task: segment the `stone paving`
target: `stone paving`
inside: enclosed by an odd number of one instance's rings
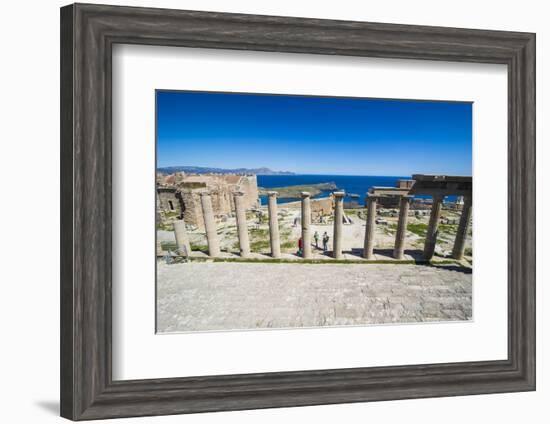
[[[470,320],[472,316],[472,269],[451,265],[426,266],[398,264],[327,264],[194,262],[169,265],[159,260],[157,268],[157,332],[209,331],[353,325]]]

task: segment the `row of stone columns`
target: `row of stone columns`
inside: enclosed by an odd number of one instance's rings
[[[311,231],[311,210],[310,193],[302,191],[301,196],[302,200],[301,205],[302,243],[302,256],[305,260],[311,258],[312,254]],[[342,255],[342,238],[343,216],[343,199],[345,194],[342,192],[334,192],[333,195],[335,203],[334,218],[333,241],[333,257],[336,259],[341,259]]]
[[[425,260],[432,260],[437,242],[438,229],[444,196],[440,195],[434,195],[433,199],[424,247],[423,256]],[[463,258],[465,246],[472,210],[472,196],[465,196],[464,203],[454,244],[452,254],[453,258],[459,260]],[[404,245],[407,226],[409,208],[412,197],[408,196],[401,196],[400,201],[399,215],[393,255],[395,259],[403,259],[404,255]],[[364,248],[363,255],[365,259],[373,259],[375,226],[375,222],[377,203],[377,197],[368,195],[367,200],[367,217]]]
[[[403,260],[404,254],[404,248],[410,202],[412,198],[409,196],[401,196],[397,229],[393,255],[395,259]],[[367,217],[363,255],[364,258],[368,259],[372,259],[374,255],[375,233],[375,223],[378,198],[375,196],[367,195]]]
[[[464,198],[464,202],[452,252],[452,256],[454,259],[461,260],[464,255],[465,245],[472,213],[472,196],[467,194]],[[440,195],[435,195],[433,198],[432,206],[424,250],[424,259],[431,260],[433,257],[437,241],[438,229],[441,212],[444,196]]]
[[[210,193],[204,191],[201,195],[201,203],[208,247],[209,256],[216,257],[220,254],[219,242]],[[250,257],[250,247],[243,193],[237,192],[234,197],[237,228],[241,257]],[[268,209],[271,256],[276,259],[281,257],[277,204],[277,192],[268,192]],[[302,258],[307,259],[311,258],[311,212],[310,193],[302,192],[301,212],[302,220]],[[333,256],[337,259],[342,258],[342,233],[344,192],[337,192],[333,194],[335,199],[335,215],[333,237]],[[189,255],[191,251],[184,220],[178,220],[173,223],[178,250],[185,256]]]
[[[219,256],[220,250],[216,224],[213,211],[211,197],[208,192],[202,192],[201,197],[201,203],[208,246],[209,256],[214,257]],[[241,257],[250,257],[250,246],[243,192],[236,192],[234,197],[236,220]],[[444,196],[434,196],[426,237],[424,249],[424,257],[427,261],[432,259],[437,239],[439,221]],[[409,209],[412,197],[403,195],[400,199],[399,214],[393,256],[397,259],[403,259]],[[279,259],[281,255],[277,207],[277,192],[268,192],[268,204],[269,226],[271,257]],[[452,253],[453,258],[461,260],[463,256],[468,229],[471,218],[472,200],[471,196],[465,196],[464,204]],[[304,259],[311,259],[311,210],[310,193],[302,191],[301,196],[302,253]],[[367,259],[373,259],[375,239],[375,222],[378,197],[367,195],[367,215],[363,255]],[[333,242],[333,258],[342,259],[343,204],[344,192],[335,192],[333,195],[335,204],[334,215]],[[190,255],[191,251],[189,240],[183,220],[175,220],[174,228],[178,250],[185,256]]]
[[[204,191],[200,194],[209,256],[216,257],[220,255],[220,246],[210,193]],[[241,191],[234,193],[234,200],[237,229],[241,257],[250,257],[250,246],[245,206],[244,203],[244,195]],[[276,192],[270,192],[268,195],[268,207],[270,234],[271,256],[278,259],[281,255],[280,251],[279,230],[278,226]],[[184,219],[174,221],[174,229],[177,247],[181,254],[185,256],[189,256],[191,252],[190,242],[187,234]]]

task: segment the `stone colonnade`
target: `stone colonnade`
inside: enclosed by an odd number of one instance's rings
[[[213,211],[211,198],[209,192],[202,192],[201,199],[209,254],[212,258],[219,256],[220,250],[216,224]],[[437,239],[438,229],[444,195],[434,195],[424,248],[424,260],[431,260],[434,254]],[[367,206],[367,215],[363,255],[364,259],[374,259],[376,215],[378,196],[367,194],[366,202]],[[249,257],[251,253],[246,215],[243,199],[243,193],[237,191],[234,195],[237,228],[241,257]],[[302,256],[305,260],[311,258],[312,253],[311,236],[311,203],[310,192],[301,192]],[[468,229],[472,212],[472,198],[470,194],[464,198],[464,203],[452,254],[453,258],[459,260],[463,258]],[[404,248],[409,210],[412,196],[401,196],[397,229],[393,254],[395,259],[400,260],[404,259]],[[340,192],[333,192],[334,200],[333,257],[340,260],[343,256],[342,247],[343,215],[343,199],[346,193]],[[268,208],[271,257],[276,258],[281,258],[279,230],[277,210],[277,192],[268,192]],[[182,255],[187,256],[192,252],[183,220],[175,220],[174,227],[177,247]],[[157,239],[157,255],[160,250],[160,243]]]
[[[423,255],[423,259],[428,261],[433,258],[437,241],[438,229],[444,197],[443,195],[434,195],[433,199],[424,247]],[[463,258],[465,246],[472,210],[472,196],[465,196],[464,204],[456,236],[452,253],[453,258],[459,260]],[[404,245],[407,226],[408,216],[412,196],[400,196],[400,204],[398,222],[393,254],[394,258],[400,260],[404,259]],[[367,218],[363,256],[365,259],[373,259],[376,209],[378,197],[367,194]]]
[[[214,257],[219,256],[220,252],[219,242],[210,193],[206,192],[201,192],[201,203],[205,227],[209,256]],[[244,203],[244,193],[240,192],[234,194],[234,200],[236,219],[238,237],[241,257],[249,257],[251,253],[246,214]],[[270,236],[271,254],[272,258],[280,258],[281,254],[277,210],[277,192],[268,192],[268,205]],[[178,249],[183,256],[188,256],[191,251],[190,245],[186,230],[184,220],[178,220],[174,222],[174,229],[176,238],[176,242]],[[160,241],[157,245],[157,256],[159,253]]]

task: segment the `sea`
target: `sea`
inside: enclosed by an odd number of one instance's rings
[[[374,186],[387,187],[396,187],[397,180],[404,179],[411,179],[411,176],[362,176],[340,175],[303,175],[294,174],[290,175],[257,175],[257,183],[259,187],[268,188],[273,188],[300,185],[304,185],[334,182],[340,191],[344,191],[346,195],[343,202],[350,203],[357,203],[358,206],[363,206],[365,202],[365,196],[369,189]],[[286,198],[278,198],[278,203],[282,204],[296,201],[300,199],[288,197]],[[322,192],[311,198],[321,198],[328,197],[331,192],[336,190],[332,190]],[[267,196],[260,196],[262,206],[267,204]],[[456,200],[449,196],[446,200],[451,201]],[[417,196],[423,198],[428,196]]]

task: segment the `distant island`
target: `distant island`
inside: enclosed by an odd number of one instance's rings
[[[188,166],[171,166],[167,167],[161,167],[157,168],[157,172],[164,174],[170,174],[178,172],[182,172],[196,174],[207,174],[211,173],[222,174],[244,174],[267,175],[295,175],[295,172],[283,171],[275,171],[266,167],[256,168],[245,168],[229,169],[208,167]]]
[[[338,189],[337,185],[333,182],[326,182],[328,183],[323,183],[303,185],[298,185],[272,188],[268,188],[258,187],[260,195],[266,195],[270,191],[274,191],[278,192],[280,197],[285,198],[299,198],[302,191],[309,192],[312,196],[316,196],[321,193],[325,191],[333,191]]]

